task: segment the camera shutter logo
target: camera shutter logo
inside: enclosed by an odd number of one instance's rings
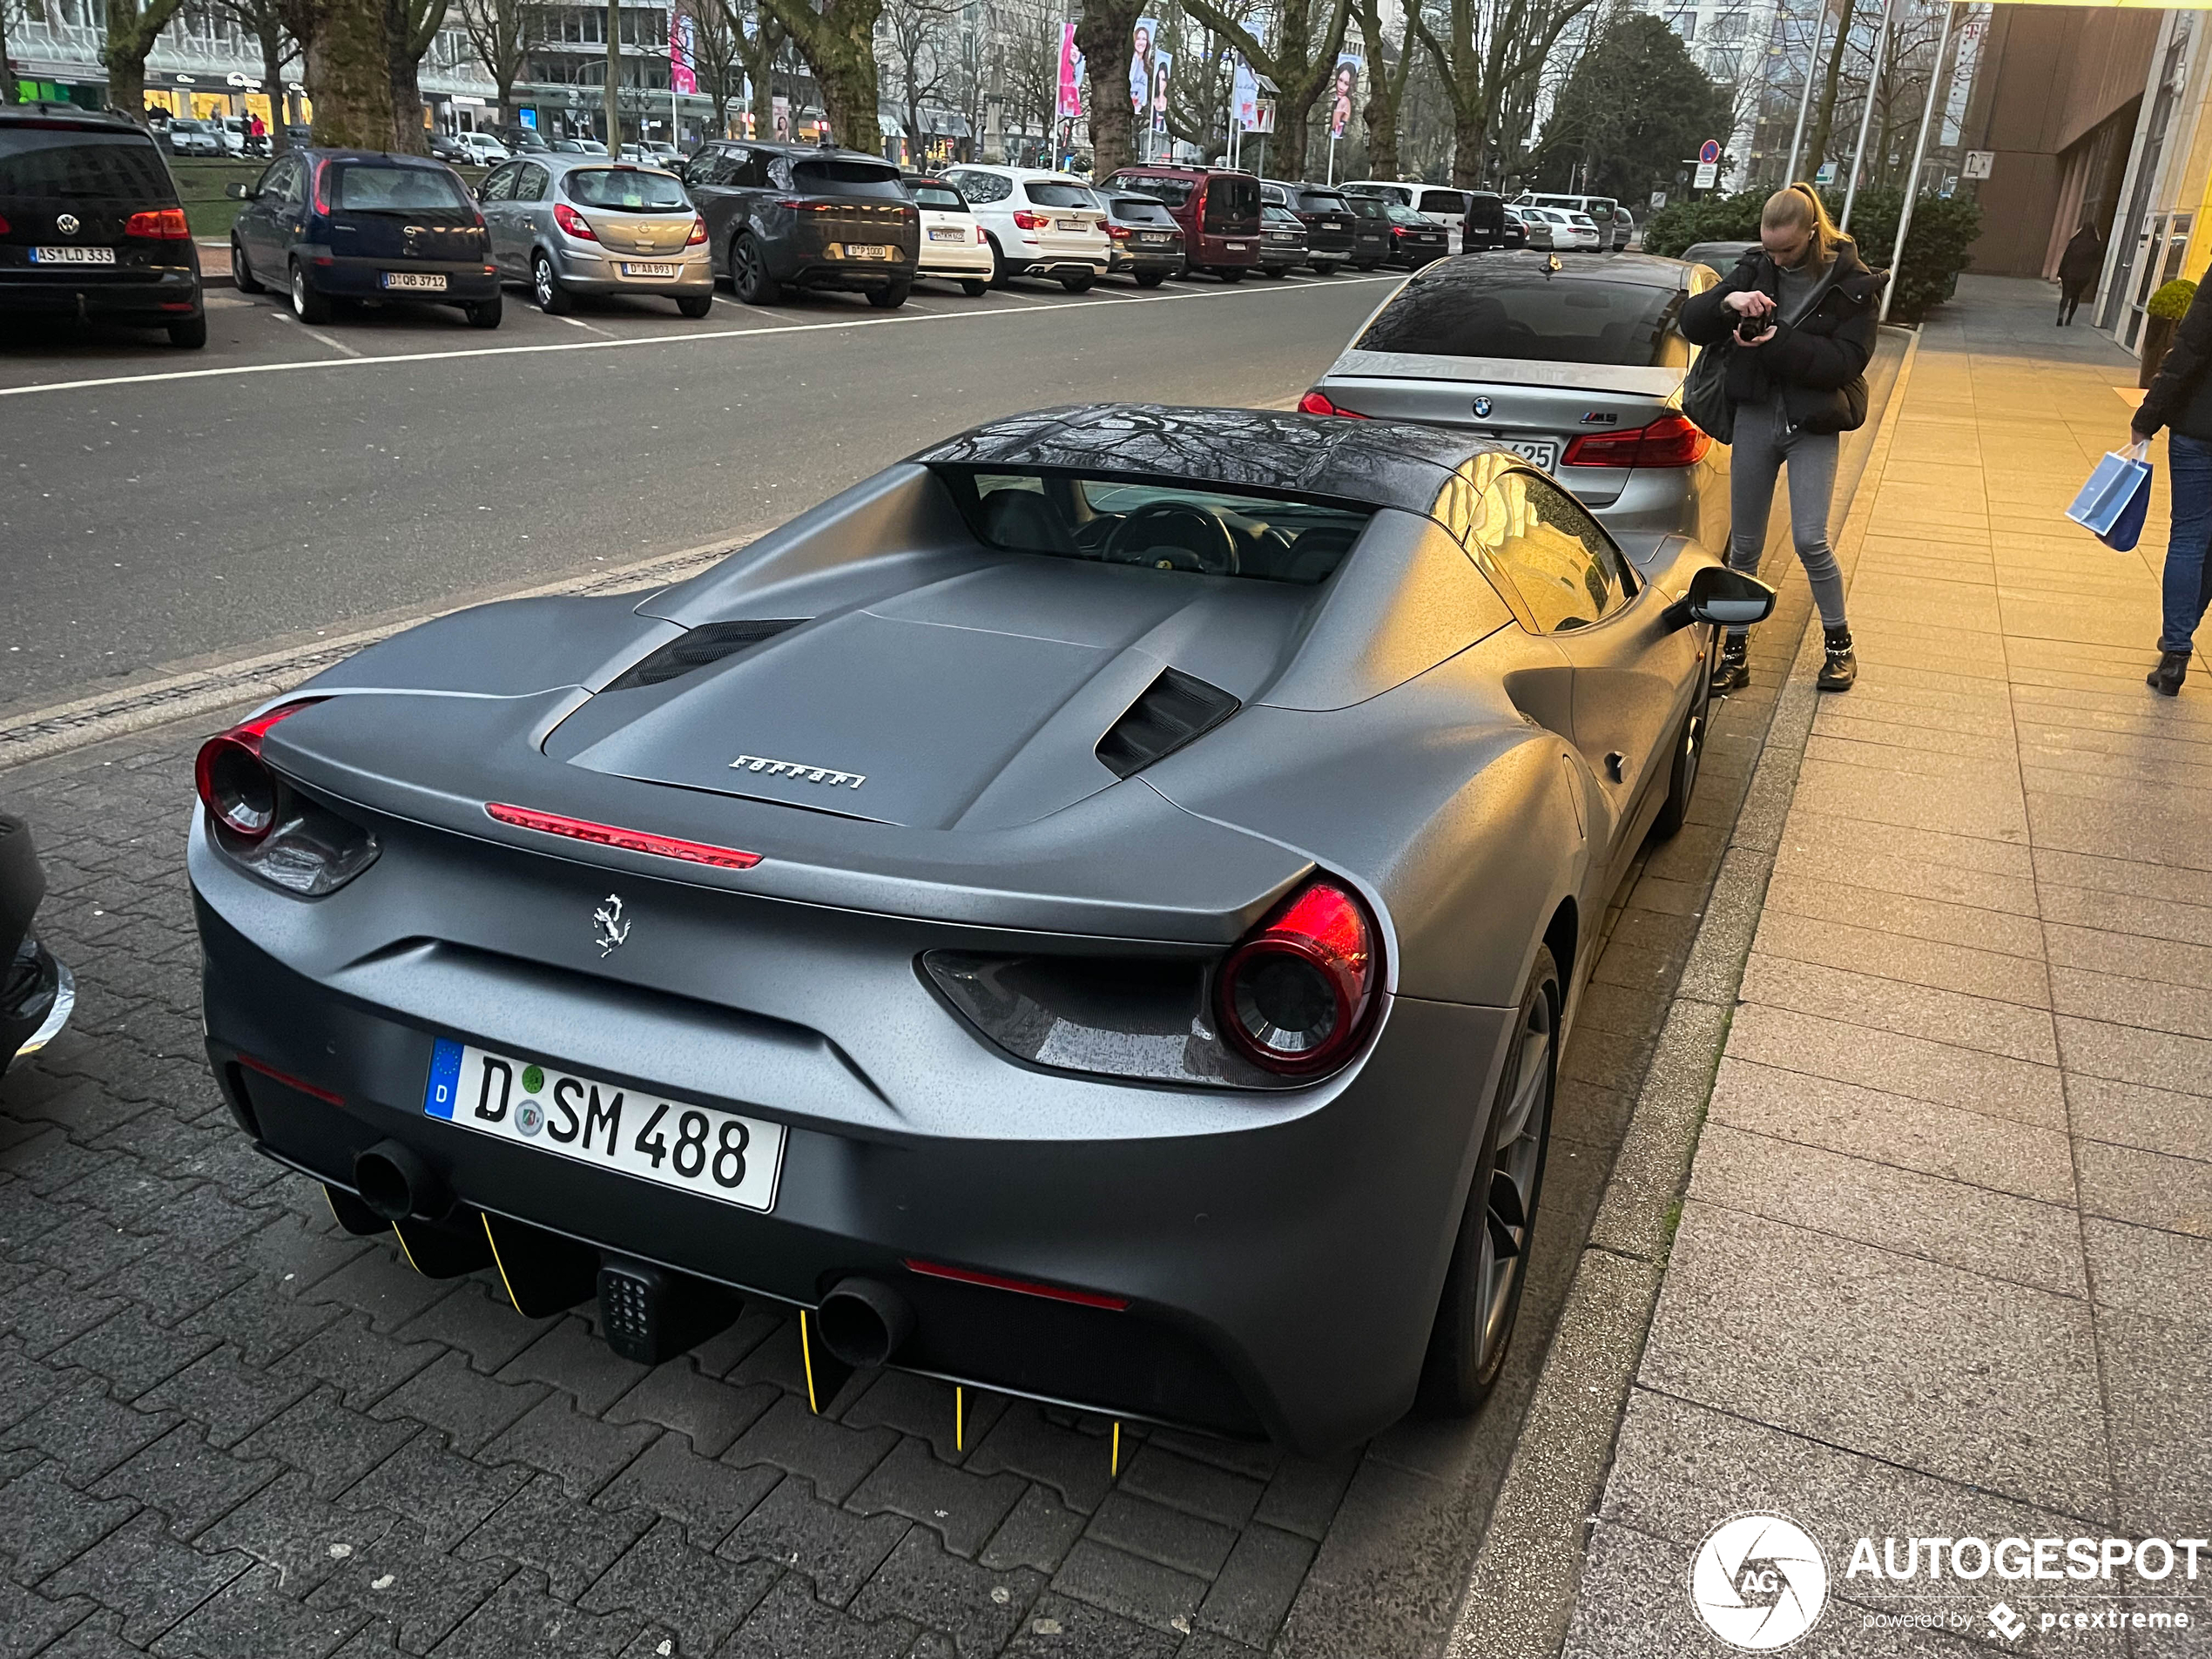
[[[1829,1573],[1819,1546],[1797,1524],[1779,1515],[1754,1514],[1735,1517],[1714,1529],[1702,1543],[1691,1564],[1689,1588],[1691,1602],[1705,1626],[1724,1643],[1745,1651],[1778,1650],[1797,1641],[1817,1622],[1827,1598]]]

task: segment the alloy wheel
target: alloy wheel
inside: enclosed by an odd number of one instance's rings
[[[541,254],[533,261],[533,286],[535,296],[541,307],[550,309],[554,303],[555,294],[555,278],[550,260]]]
[[[1513,1089],[1502,1107],[1490,1157],[1476,1304],[1480,1321],[1480,1375],[1490,1372],[1497,1351],[1510,1334],[1534,1223],[1551,1101],[1555,1019],[1551,999],[1539,995],[1531,1003],[1519,1038]]]
[[[304,273],[295,262],[291,271],[291,300],[295,315],[304,320],[308,308]]]

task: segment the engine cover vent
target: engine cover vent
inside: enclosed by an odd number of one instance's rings
[[[711,664],[795,626],[806,618],[710,623],[693,629],[639,661],[604,688],[609,692],[638,689],[666,683]]]
[[[1241,706],[1238,698],[1222,689],[1170,668],[1164,670],[1097,742],[1095,756],[1119,778],[1127,778],[1190,742],[1234,714]]]

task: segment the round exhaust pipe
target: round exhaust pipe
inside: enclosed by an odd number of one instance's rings
[[[916,1319],[907,1301],[893,1288],[874,1280],[856,1277],[841,1280],[823,1300],[817,1315],[824,1343],[838,1360],[860,1370],[886,1364],[913,1332]]]
[[[436,1220],[452,1208],[452,1196],[443,1183],[408,1147],[388,1138],[358,1154],[354,1165],[354,1185],[361,1199],[368,1209],[388,1221],[398,1222],[417,1215]]]

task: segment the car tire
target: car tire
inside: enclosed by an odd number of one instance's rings
[[[1667,795],[1649,832],[1654,839],[1667,840],[1676,834],[1684,826],[1701,766],[1709,729],[1711,688],[1709,652],[1700,658],[1693,700],[1674,739]]]
[[[1555,1089],[1558,1035],[1565,990],[1549,948],[1539,946],[1515,1018],[1511,1046],[1483,1130],[1474,1177],[1450,1259],[1423,1369],[1420,1398],[1425,1408],[1439,1415],[1466,1416],[1479,1408],[1497,1380],[1508,1351],[1527,1276],[1528,1247],[1534,1232]]]
[[[208,333],[205,314],[192,318],[167,325],[166,330],[171,345],[177,348],[195,350],[204,348],[206,343]]]
[[[496,293],[492,297],[485,300],[466,304],[462,307],[469,326],[481,329],[496,329],[501,324],[503,309],[503,296]]]
[[[1269,280],[1280,280],[1287,273],[1284,267],[1264,266],[1257,267],[1257,274]]]
[[[960,283],[962,292],[968,296],[973,298],[983,297],[992,285],[988,280],[962,279]]]
[[[911,281],[895,281],[882,287],[869,289],[867,293],[867,302],[872,307],[886,310],[898,309],[905,305],[910,294]]]
[[[264,285],[253,277],[242,244],[234,233],[230,242],[233,285],[242,294],[258,294],[266,292]]]
[[[1155,271],[1135,273],[1134,280],[1138,287],[1145,289],[1157,288],[1163,284],[1166,273]]]
[[[549,254],[541,250],[533,253],[530,267],[532,294],[540,309],[548,314],[563,316],[574,308],[574,298],[562,285]]]
[[[1247,267],[1221,267],[1217,273],[1224,285],[1233,285],[1242,280],[1247,271]]]
[[[300,323],[312,325],[329,322],[332,314],[331,300],[315,289],[307,277],[304,267],[295,260],[290,266],[289,289],[292,311]]]
[[[774,305],[782,296],[781,287],[769,273],[756,239],[749,233],[742,233],[733,239],[729,260],[734,292],[744,303],[754,306]]]
[[[688,319],[704,319],[711,314],[714,296],[711,293],[704,295],[679,297],[676,302],[680,314]]]
[[[995,234],[990,234],[989,244],[992,254],[992,274],[989,280],[989,287],[1004,288],[1010,280],[1012,273]]]
[[[1370,261],[1358,264],[1354,268],[1361,273],[1372,273],[1378,268],[1379,261]]]
[[[1081,294],[1088,292],[1095,286],[1096,277],[1091,275],[1077,277],[1068,277],[1060,279],[1061,284],[1065,291],[1072,294]]]

